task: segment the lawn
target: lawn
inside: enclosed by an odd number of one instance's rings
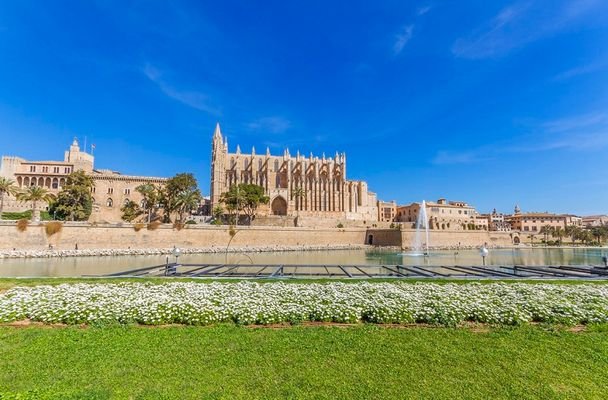
[[[1,398],[96,398],[228,398],[304,398],[325,399],[348,398],[426,398],[443,399],[466,398],[540,398],[545,399],[604,398],[608,390],[608,326],[592,326],[581,332],[538,326],[525,326],[514,328],[396,328],[368,325],[343,327],[299,326],[278,329],[221,325],[210,327],[143,327],[139,326],[75,327],[0,327],[0,388]]]

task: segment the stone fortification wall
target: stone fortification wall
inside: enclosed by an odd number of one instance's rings
[[[443,248],[452,247],[478,247],[486,244],[490,247],[504,247],[513,245],[513,237],[519,235],[515,232],[462,231],[453,230],[447,231],[429,230],[429,237],[430,246]],[[367,231],[366,244],[369,244],[369,236],[373,234],[372,244],[383,246],[399,246],[405,249],[410,247],[413,242],[416,231],[412,229],[402,230],[380,229],[371,229]]]
[[[228,226],[206,226],[187,225],[181,230],[174,229],[171,225],[162,225],[154,230],[148,230],[145,226],[137,232],[132,224],[93,226],[89,224],[69,223],[64,224],[60,232],[48,237],[43,225],[31,225],[23,232],[18,231],[14,222],[0,224],[0,250],[5,249],[31,250],[48,249],[50,243],[55,250],[74,249],[77,243],[79,250],[88,249],[126,249],[165,248],[175,246],[186,248],[198,248],[216,246],[227,246],[231,236]],[[366,228],[302,228],[237,226],[231,245],[236,247],[307,246],[359,245],[364,244]]]

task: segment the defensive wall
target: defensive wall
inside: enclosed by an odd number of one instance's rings
[[[370,244],[380,246],[392,246],[406,248],[412,244],[415,230],[386,229],[357,227],[330,228],[325,227],[237,226],[231,229],[227,226],[195,225],[186,225],[180,230],[169,224],[163,224],[150,231],[146,225],[118,224],[93,225],[89,223],[64,223],[59,231],[51,235],[47,234],[44,224],[29,224],[24,231],[19,231],[14,221],[3,221],[0,225],[0,250],[37,250],[48,249],[50,244],[54,249],[74,249],[78,244],[78,249],[128,249],[165,248],[175,246],[186,248],[196,248],[217,246],[226,247],[232,238],[231,245],[240,247],[307,246],[337,246]],[[513,238],[518,233],[475,231],[429,231],[431,247],[480,246],[486,243],[490,246],[509,246],[513,244]]]

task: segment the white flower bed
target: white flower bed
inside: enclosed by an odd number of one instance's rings
[[[328,283],[324,284],[256,283],[249,282],[227,283],[200,283],[176,282],[163,284],[139,283],[95,284],[65,284],[54,286],[16,287],[0,295],[0,322],[10,322],[28,319],[48,323],[86,324],[97,323],[183,324],[200,325],[228,322],[247,324],[295,323],[305,321],[395,323],[424,323],[453,326],[466,321],[496,324],[518,324],[531,321],[571,324],[608,323],[608,285],[576,285],[497,283],[488,284],[378,283]]]

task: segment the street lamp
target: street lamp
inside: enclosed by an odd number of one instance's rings
[[[485,260],[487,255],[489,254],[489,253],[488,249],[487,249],[484,244],[480,250],[480,254],[482,258],[483,265],[485,266],[486,264]]]
[[[179,264],[178,263],[178,259],[181,254],[181,250],[178,248],[174,246],[172,253],[175,257],[175,265]]]

